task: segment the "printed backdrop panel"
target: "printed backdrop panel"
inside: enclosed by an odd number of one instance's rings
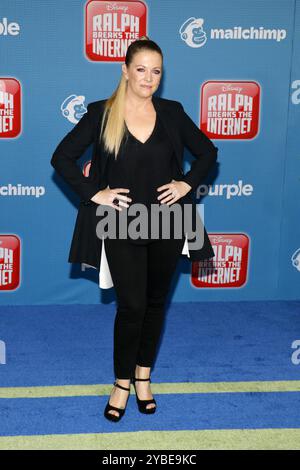
[[[300,225],[299,218],[300,182],[299,134],[300,70],[300,2],[295,0],[211,0],[118,1],[85,0],[2,0],[0,15],[0,153],[1,163],[0,186],[0,305],[17,304],[97,303],[114,297],[114,289],[99,289],[99,270],[69,263],[67,259],[80,198],[54,170],[49,161],[60,140],[83,118],[89,103],[109,97],[118,85],[127,48],[132,41],[145,34],[160,45],[164,55],[162,80],[156,95],[181,102],[187,114],[218,148],[218,166],[196,190],[198,206],[215,252],[215,258],[207,262],[191,263],[186,255],[182,255],[172,293],[172,301],[300,299]],[[88,175],[92,151],[91,145],[77,161],[84,175]],[[184,168],[187,172],[194,157],[186,148]]]

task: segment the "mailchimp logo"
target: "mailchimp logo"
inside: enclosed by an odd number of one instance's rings
[[[298,248],[293,254],[291,258],[292,264],[300,273],[300,248]]]
[[[69,96],[65,99],[61,105],[61,107],[62,115],[68,119],[71,123],[76,124],[78,123],[81,118],[87,111],[86,107],[84,105],[85,97],[83,96],[79,96],[74,94]]]
[[[253,26],[246,27],[234,26],[231,28],[211,28],[208,35],[211,40],[258,40],[264,41],[269,40],[279,42],[286,39],[287,35],[287,30],[273,27],[269,28],[266,28],[262,26],[257,27]],[[182,25],[179,30],[181,39],[190,47],[197,48],[204,46],[207,41],[207,35],[203,28],[204,20],[201,18],[189,17]]]
[[[206,43],[207,39],[206,33],[204,32],[203,27],[204,19],[200,18],[191,17],[183,23],[179,30],[181,37],[181,39],[185,41],[188,46],[195,48],[202,47]]]

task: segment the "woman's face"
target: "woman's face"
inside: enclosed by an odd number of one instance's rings
[[[154,51],[141,51],[133,55],[133,60],[127,68],[126,64],[122,64],[122,69],[124,74],[127,79],[128,88],[135,94],[140,97],[149,97],[158,89],[162,73],[162,58],[160,54]]]

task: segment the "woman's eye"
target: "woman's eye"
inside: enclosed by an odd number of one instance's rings
[[[142,72],[144,72],[144,69],[138,68],[137,71]],[[156,74],[160,74],[160,71],[158,70],[155,71]]]

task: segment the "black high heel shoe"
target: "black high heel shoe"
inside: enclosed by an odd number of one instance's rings
[[[119,421],[122,417],[124,415],[127,404],[127,401],[124,408],[118,408],[110,404],[108,399],[108,401],[104,411],[104,416],[109,420],[115,422]],[[120,385],[115,381],[114,384],[114,386],[119,388],[130,392],[130,387],[128,388],[124,387]],[[108,412],[111,410],[114,410],[118,412],[119,414],[119,416],[118,416]],[[128,402],[129,394],[128,396],[127,400]]]
[[[133,384],[135,389],[136,397],[137,402],[138,406],[140,412],[146,414],[151,414],[155,413],[156,409],[156,406],[155,407],[147,408],[147,405],[152,404],[152,403],[156,405],[156,400],[153,398],[154,399],[144,400],[140,400],[138,397],[135,385],[136,380],[137,381],[147,381],[151,382],[151,380],[150,378],[144,379],[132,378],[131,381]]]

